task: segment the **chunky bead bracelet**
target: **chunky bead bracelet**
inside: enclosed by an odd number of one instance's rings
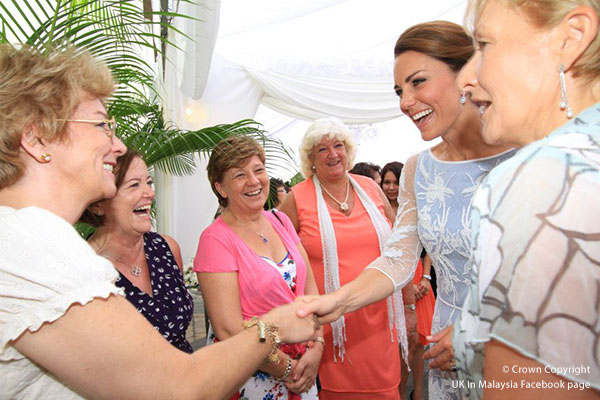
[[[272,324],[266,323],[260,320],[258,317],[255,316],[251,319],[243,322],[242,324],[245,330],[246,329],[256,326],[258,327],[259,335],[259,342],[263,343],[266,342],[267,335],[271,340],[271,349],[264,362],[271,363],[278,363],[280,359],[277,352],[281,343],[281,341],[278,330],[278,327]],[[290,363],[291,366],[291,360]]]

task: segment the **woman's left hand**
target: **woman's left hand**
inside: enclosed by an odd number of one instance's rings
[[[306,392],[310,389],[315,382],[323,350],[323,344],[316,342],[312,346],[308,348],[295,365],[291,375],[293,382],[289,383],[286,383],[286,387],[292,392],[298,394]]]
[[[424,354],[424,359],[431,359],[429,366],[431,368],[436,368],[447,371],[455,369],[455,362],[452,345],[453,325],[450,326],[432,336],[427,336],[427,340],[435,344]]]

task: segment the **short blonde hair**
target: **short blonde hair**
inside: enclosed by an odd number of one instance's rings
[[[23,164],[19,156],[19,152],[22,133],[30,126],[35,126],[43,138],[49,141],[62,140],[66,137],[66,122],[58,120],[70,118],[85,94],[103,100],[112,94],[114,87],[114,82],[110,71],[105,64],[95,59],[88,53],[72,47],[65,50],[39,50],[25,45],[18,49],[8,44],[1,44],[0,49],[0,189],[15,183],[23,173]]]
[[[314,171],[312,170],[313,164],[312,153],[315,146],[321,142],[325,137],[328,139],[336,139],[342,141],[345,146],[347,154],[347,161],[346,170],[350,170],[353,167],[357,149],[352,134],[344,123],[336,118],[332,117],[319,119],[309,126],[303,138],[299,149],[301,162],[301,172],[307,179],[312,177]]]
[[[503,0],[502,4],[520,11],[526,16],[533,25],[539,28],[550,28],[559,24],[568,13],[579,6],[588,6],[593,8],[596,12],[596,14],[600,14],[600,0]],[[573,72],[574,76],[580,76],[589,83],[597,80],[600,76],[600,28],[594,39],[586,50],[573,66]],[[472,30],[476,25],[483,11],[488,4],[488,0],[469,0],[467,11],[465,15],[465,25]]]
[[[218,199],[219,204],[226,208],[228,204],[228,200],[220,195],[215,186],[217,182],[221,183],[223,179],[225,172],[231,168],[243,166],[251,156],[258,156],[264,165],[266,159],[264,148],[254,139],[248,136],[242,135],[237,135],[222,139],[213,149],[207,167],[208,178],[212,189]]]

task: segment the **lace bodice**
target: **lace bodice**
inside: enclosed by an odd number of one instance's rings
[[[457,318],[470,286],[471,221],[470,212],[473,195],[478,185],[492,168],[513,155],[514,151],[509,151],[490,157],[460,162],[447,162],[438,160],[427,150],[409,159],[402,171],[398,200],[399,206],[394,229],[384,251],[384,256],[379,258],[368,267],[380,270],[393,280],[397,289],[405,285],[412,275],[423,247],[429,254],[437,276],[438,294],[431,328],[432,334],[438,332],[454,322]],[[432,399],[460,399],[460,392],[451,384],[456,378],[456,374],[435,369],[429,372],[429,393]]]

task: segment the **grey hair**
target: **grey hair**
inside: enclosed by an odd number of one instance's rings
[[[312,169],[313,165],[312,152],[315,146],[321,142],[324,138],[341,140],[344,143],[347,155],[347,161],[346,170],[350,170],[353,167],[357,149],[352,134],[346,125],[340,119],[333,117],[319,119],[309,126],[302,140],[299,150],[301,162],[301,171],[305,178],[311,178],[314,173]]]

